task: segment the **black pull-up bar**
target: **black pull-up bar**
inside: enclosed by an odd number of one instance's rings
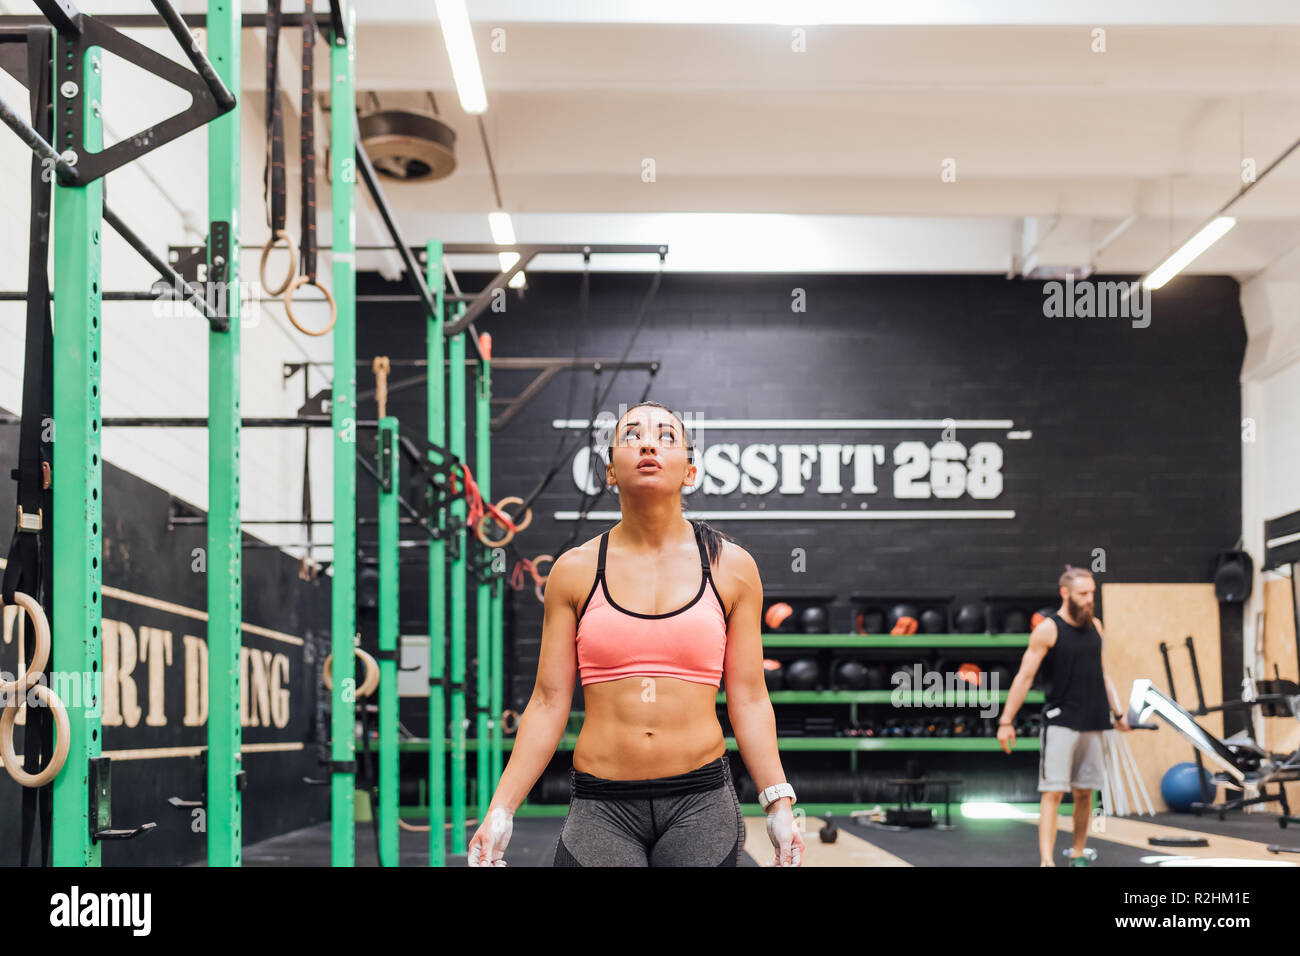
[[[222,331],[228,330],[228,319],[215,313],[200,293],[191,286],[159,256],[150,249],[115,213],[106,202],[103,207],[103,219],[171,285],[184,290],[189,294],[191,303],[198,309],[215,329]],[[10,127],[34,153],[50,163],[69,180],[75,178],[76,173],[26,120],[15,112],[4,99],[0,97],[0,120]],[[15,297],[25,298],[25,293],[16,293]]]
[[[168,0],[151,0],[153,6],[181,47],[212,95],[219,108],[224,112],[234,108],[237,99],[225,85],[202,50],[189,32],[189,28]],[[70,0],[33,0],[44,16],[61,34],[79,36],[83,35],[83,15]],[[106,26],[113,26],[109,18],[95,17]],[[143,19],[147,21],[143,26],[156,26],[155,22],[146,15]]]
[[[150,249],[139,236],[134,233],[105,203],[103,207],[103,219],[109,225],[171,285],[175,288],[183,289],[188,297],[187,301],[202,313],[215,331],[229,331],[229,318],[213,310],[202,293],[192,286],[164,260]]]

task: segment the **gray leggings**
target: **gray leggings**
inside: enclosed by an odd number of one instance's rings
[[[555,852],[554,867],[622,866],[647,867],[690,866],[702,867],[737,866],[746,835],[742,814],[725,755],[693,771],[676,776],[632,781],[607,780],[571,769],[571,803]]]

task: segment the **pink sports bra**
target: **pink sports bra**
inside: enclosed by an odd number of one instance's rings
[[[608,532],[601,535],[596,579],[580,613],[576,637],[577,657],[582,686],[631,676],[666,677],[720,686],[726,643],[726,617],[723,604],[712,579],[707,552],[697,529],[696,536],[702,567],[702,579],[696,596],[681,609],[661,614],[644,614],[628,611],[618,606],[610,595],[605,578]]]

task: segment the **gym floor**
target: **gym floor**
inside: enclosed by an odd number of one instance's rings
[[[816,837],[822,821],[810,818],[803,866],[938,867],[1037,866],[1036,815],[1017,819],[956,818],[952,830],[894,828],[857,819],[835,818],[839,834],[834,843],[824,844]],[[1294,866],[1300,855],[1269,852],[1270,844],[1300,849],[1300,831],[1279,828],[1274,814],[1230,815],[1226,820],[1162,812],[1147,818],[1105,818],[1105,832],[1089,834],[1088,846],[1098,852],[1093,867],[1146,867],[1176,865],[1195,857],[1203,865],[1258,866]],[[243,866],[328,866],[330,862],[330,823],[324,822],[245,847]],[[510,842],[509,866],[549,867],[564,818],[518,818]],[[757,866],[769,863],[770,851],[762,818],[746,817],[746,845],[740,866]],[[402,831],[400,866],[426,866],[429,842],[425,833]],[[356,866],[377,866],[373,830],[368,824],[357,824]],[[1146,842],[1152,837],[1205,836],[1208,847],[1156,847]],[[1058,857],[1070,846],[1069,817],[1062,815],[1057,840]],[[447,855],[448,866],[464,866],[465,855]]]

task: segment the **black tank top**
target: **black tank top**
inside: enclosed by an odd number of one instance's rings
[[[1110,708],[1102,675],[1101,636],[1090,621],[1085,631],[1065,621],[1057,611],[1049,617],[1056,624],[1057,636],[1054,646],[1047,651],[1040,669],[1043,679],[1045,701],[1043,711],[1045,724],[1062,726],[1081,731],[1106,730],[1111,729]]]

